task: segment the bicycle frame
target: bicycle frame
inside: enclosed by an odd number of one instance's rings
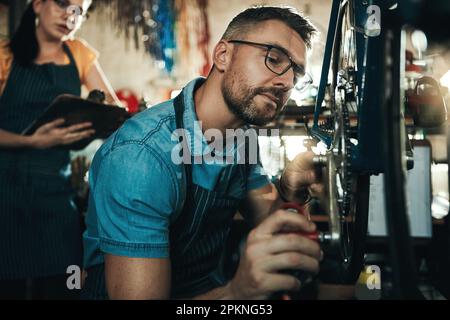
[[[354,14],[354,23],[353,27],[356,31],[356,53],[359,69],[356,74],[357,82],[360,92],[358,104],[358,144],[352,146],[352,167],[355,172],[374,174],[384,172],[383,168],[382,152],[382,136],[377,133],[382,119],[380,106],[382,102],[380,93],[383,74],[381,68],[383,56],[382,51],[382,45],[380,37],[366,37],[364,33],[364,27],[368,17],[366,11],[369,5],[377,2],[342,0],[333,0],[328,30],[334,30],[334,32],[328,32],[327,36],[321,76],[315,108],[314,121],[310,132],[313,137],[322,141],[330,148],[333,137],[319,129],[319,117],[327,86],[333,48],[338,32],[340,32],[339,19],[343,12],[345,5],[351,5],[350,9]]]
[[[358,144],[352,143],[350,150],[351,171],[358,175],[385,174],[385,189],[386,211],[390,257],[393,270],[393,295],[397,298],[422,298],[418,289],[414,255],[409,232],[405,189],[404,191],[406,166],[405,135],[402,111],[404,94],[402,84],[405,52],[402,26],[411,20],[411,16],[418,7],[410,0],[397,1],[398,10],[388,1],[375,0],[371,1],[355,0],[333,0],[321,77],[314,115],[314,121],[310,133],[313,137],[322,141],[328,146],[327,156],[318,156],[315,162],[327,168],[328,188],[327,212],[330,220],[327,238],[332,248],[338,248],[343,236],[338,222],[341,218],[335,195],[336,185],[336,168],[334,164],[334,136],[320,127],[319,118],[328,80],[328,75],[338,37],[343,35],[341,21],[347,5],[349,10],[351,26],[355,32],[355,48],[357,67],[355,75],[355,81],[358,88],[357,103],[357,134]],[[366,36],[364,32],[370,5],[376,5],[380,12],[381,29],[379,34]],[[334,99],[334,87],[331,94]]]

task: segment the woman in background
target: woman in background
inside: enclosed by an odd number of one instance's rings
[[[70,161],[69,150],[64,146],[94,135],[90,122],[63,128],[64,120],[58,120],[42,126],[30,137],[21,134],[45,109],[60,94],[80,95],[82,84],[90,91],[96,89],[105,91],[109,103],[118,101],[97,61],[97,53],[82,40],[70,40],[80,25],[79,19],[84,16],[92,0],[33,0],[28,7],[16,32],[10,42],[0,43],[0,299],[62,299],[77,298],[78,290],[69,290],[66,283],[69,276],[66,272],[69,266],[82,266],[82,247],[79,217],[73,202],[74,193],[70,185]]]

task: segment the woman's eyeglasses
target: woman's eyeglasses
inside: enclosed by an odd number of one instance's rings
[[[60,8],[64,10],[66,10],[71,6],[73,6],[75,10],[74,11],[73,13],[79,14],[79,15],[84,17],[85,15],[85,13],[82,7],[71,3],[70,0],[53,0],[54,3]]]

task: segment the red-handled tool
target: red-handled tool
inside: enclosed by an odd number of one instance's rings
[[[280,209],[295,213],[297,213],[301,214],[305,216],[310,220],[311,220],[309,214],[306,213],[304,209],[305,208],[300,205],[295,203],[290,202],[288,203],[284,203],[280,208]],[[317,230],[313,232],[307,233],[301,232],[297,233],[299,234],[310,239],[311,240],[320,242],[320,234]]]
[[[295,213],[305,215],[310,221],[310,215],[305,212],[304,207],[298,204],[289,202],[291,203],[284,203],[280,208],[280,209]],[[311,240],[315,241],[320,242],[321,236],[321,234],[317,231],[313,231],[315,232],[308,232],[310,233],[302,232],[297,232],[297,234],[299,234]],[[298,278],[302,277],[302,276],[306,274],[300,271],[287,271],[292,274]],[[291,299],[290,295],[286,293],[282,293],[280,298],[282,299],[280,300],[291,300]],[[288,230],[286,233],[290,233]]]

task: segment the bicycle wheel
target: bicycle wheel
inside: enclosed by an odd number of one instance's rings
[[[367,233],[369,192],[369,175],[354,171],[352,167],[352,161],[358,145],[358,113],[360,106],[360,89],[358,85],[359,70],[357,54],[364,54],[356,50],[356,32],[354,26],[353,6],[351,1],[343,1],[340,8],[332,55],[331,102],[331,117],[325,129],[332,133],[333,139],[327,153],[327,179],[328,191],[327,210],[331,217],[336,210],[337,220],[336,231],[339,235],[335,245],[335,255],[340,261],[339,265],[341,270],[337,270],[340,276],[336,281],[343,283],[355,283],[363,266],[365,241]]]

